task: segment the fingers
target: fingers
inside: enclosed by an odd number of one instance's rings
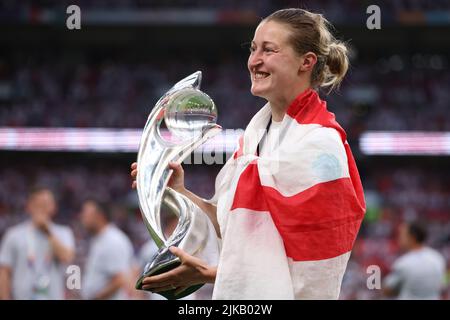
[[[169,162],[169,168],[177,172],[178,174],[181,170],[182,172],[182,168],[181,164],[174,162]]]
[[[152,289],[151,292],[155,293],[167,291],[175,289],[174,295],[178,295],[190,287],[188,286],[183,286],[177,287],[174,285],[166,285],[166,286]],[[142,289],[146,289],[144,285]]]
[[[174,283],[179,278],[176,276],[176,272],[173,271],[179,269],[175,267],[172,271],[166,272],[162,274],[144,278],[145,279],[141,282],[143,283],[143,288],[146,289],[157,288],[167,286]]]
[[[132,187],[134,190],[137,186],[136,178],[137,176],[137,169],[133,170],[132,170],[130,174],[133,180],[132,183]]]
[[[136,189],[137,185],[136,181],[135,180],[137,176],[137,162],[133,162],[131,165],[131,170],[130,174],[133,179],[132,185],[132,189]]]
[[[188,288],[190,287],[187,286],[182,286],[178,287],[175,291],[174,294],[177,295],[181,293],[187,289]]]
[[[186,260],[186,256],[187,254],[181,249],[177,247],[173,246],[171,246],[170,248],[169,246],[169,251],[180,259],[182,263]]]
[[[180,259],[182,266],[178,267],[179,268],[183,266],[185,266],[189,268],[202,269],[206,267],[208,267],[207,266],[204,261],[196,257],[191,255],[179,248],[174,246],[170,246],[172,247],[169,247],[169,251]]]
[[[175,289],[175,286],[173,286],[172,282],[166,282],[163,284],[148,285],[144,285],[141,287],[145,290],[150,290],[153,292],[165,291],[166,290]]]
[[[155,288],[150,291],[154,293],[161,292],[175,289],[176,287],[172,285],[168,285],[164,287],[156,288]],[[143,287],[144,289],[146,288],[144,287]]]

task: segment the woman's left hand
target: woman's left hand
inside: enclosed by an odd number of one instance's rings
[[[217,268],[209,266],[202,260],[188,254],[179,248],[175,247],[170,247],[169,250],[181,260],[181,265],[172,270],[159,275],[144,278],[143,283],[143,289],[153,292],[158,292],[176,289],[175,294],[176,295],[180,293],[189,287],[197,284],[201,284],[210,282],[214,282],[216,274]]]

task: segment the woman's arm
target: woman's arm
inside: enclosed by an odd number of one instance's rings
[[[214,205],[205,201],[205,199],[201,198],[192,192],[184,188],[183,190],[179,191],[182,194],[187,197],[193,202],[204,212],[205,212],[211,221],[215,229],[216,233],[216,234],[220,239],[220,230],[217,218],[217,209],[216,205]]]

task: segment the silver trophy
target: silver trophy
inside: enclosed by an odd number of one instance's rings
[[[167,186],[172,171],[168,167],[169,162],[181,162],[207,140],[221,131],[221,127],[216,124],[217,110],[213,100],[206,94],[200,90],[201,72],[197,71],[177,83],[166,93],[161,97],[152,110],[145,125],[141,139],[137,160],[137,190],[142,217],[149,232],[159,249],[156,255],[148,262],[136,284],[136,289],[142,289],[142,282],[145,277],[166,272],[180,265],[180,260],[167,249],[171,246],[177,246],[189,254],[200,258],[210,263],[217,263],[219,251],[214,228],[208,217],[199,207],[186,197]],[[172,214],[178,216],[178,223],[172,234],[166,239],[163,229],[163,221],[166,214]],[[188,295],[199,289],[204,284],[199,284],[189,288],[178,295],[174,295],[175,289],[159,293],[168,299],[178,299]],[[167,128],[163,137],[161,127],[164,122]]]

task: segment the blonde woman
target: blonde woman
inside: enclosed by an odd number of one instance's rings
[[[337,299],[350,253],[365,212],[365,202],[359,174],[344,132],[319,96],[316,90],[320,88],[334,89],[340,84],[348,69],[347,47],[334,38],[329,30],[329,22],[321,15],[298,9],[283,9],[275,12],[260,22],[251,43],[248,65],[251,81],[251,94],[267,99],[267,104],[252,118],[240,142],[240,147],[226,163],[216,178],[214,197],[207,201],[185,189],[183,167],[174,163],[169,164],[174,171],[169,186],[190,198],[210,217],[221,240],[221,255],[217,266],[211,266],[173,246],[170,250],[181,259],[182,265],[166,273],[144,279],[144,288],[156,292],[176,288],[180,292],[191,285],[208,282],[214,283],[213,299]],[[132,167],[131,176],[136,177],[136,163]]]

